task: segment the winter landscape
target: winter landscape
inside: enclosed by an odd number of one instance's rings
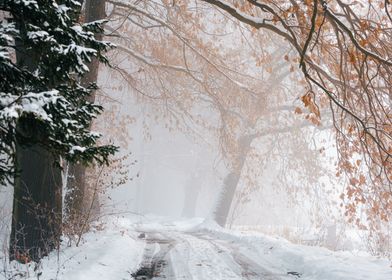
[[[0,279],[83,280],[162,279],[223,280],[229,279],[392,280],[392,3],[387,0],[22,0],[0,0]]]

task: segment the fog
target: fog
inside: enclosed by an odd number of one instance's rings
[[[145,115],[148,108],[143,108],[143,113],[138,115],[138,120],[127,127],[132,138],[128,147],[120,151],[125,154],[130,153],[129,161],[136,161],[130,171],[132,180],[128,180],[125,184],[110,191],[110,196],[116,210],[147,214],[166,215],[174,217],[182,217],[186,205],[187,193],[191,188],[193,197],[196,201],[194,212],[194,216],[205,217],[210,217],[213,210],[214,202],[217,198],[221,183],[219,169],[222,169],[219,162],[219,154],[203,139],[196,139],[175,131],[170,131],[160,124],[148,119]],[[135,104],[135,108],[127,108],[128,112],[139,110],[141,105]],[[150,139],[146,139],[144,130],[148,130]]]
[[[146,102],[127,86],[118,87],[113,85],[110,70],[100,76],[101,87],[106,94],[112,90],[111,95],[113,99],[109,104],[116,104],[109,109],[115,110],[117,122],[122,116],[131,121],[121,125],[121,134],[126,140],[116,142],[116,132],[110,135],[111,129],[105,130],[105,134],[110,133],[108,139],[120,147],[120,153],[116,156],[129,155],[125,162],[134,163],[126,168],[129,173],[129,177],[124,184],[111,188],[101,197],[106,214],[130,212],[143,215],[148,214],[167,216],[179,218],[202,217],[213,220],[217,205],[222,196],[225,178],[230,171],[226,165],[219,141],[214,133],[208,130],[196,131],[170,128],[164,118],[158,120],[155,116],[157,105]],[[304,122],[301,116],[297,117],[293,111],[284,112],[295,119],[292,131],[262,136],[252,141],[251,153],[247,154],[242,170],[237,170],[241,175],[230,209],[226,226],[230,227],[254,229],[269,233],[278,234],[296,241],[310,232],[322,235],[332,226],[343,223],[343,208],[335,206],[343,184],[335,175],[337,158],[334,143],[334,133],[330,127],[320,129],[310,123],[303,128],[294,128]],[[113,123],[107,125],[104,117],[97,121],[97,129],[111,128]],[[280,125],[268,123],[266,127],[275,126],[277,130]],[[295,102],[295,98],[291,98],[287,103]],[[323,120],[328,124],[328,117]],[[213,117],[210,122],[216,122]],[[117,173],[109,175],[115,177]]]
[[[389,1],[356,1],[349,3],[338,1],[140,0],[11,1],[0,4],[0,71],[4,77],[0,85],[0,219],[0,279],[169,279],[285,279],[291,277],[305,279],[391,279],[392,217],[392,65],[391,18]]]
[[[325,96],[316,94],[297,67],[298,57],[286,41],[267,31],[259,32],[230,19],[212,7],[207,8],[191,1],[184,6],[188,8],[159,4],[154,2],[113,6],[116,2],[107,6],[110,22],[106,25],[107,38],[118,46],[108,54],[111,68],[100,65],[96,101],[106,109],[92,127],[104,135],[103,143],[113,143],[121,148],[115,159],[116,163],[105,169],[105,179],[101,183],[102,192],[101,199],[103,213],[128,213],[161,215],[178,218],[201,217],[214,220],[221,226],[252,229],[280,235],[295,241],[320,239],[323,244],[327,234],[332,234],[334,241],[327,246],[336,248],[339,234],[341,242],[354,227],[346,224],[345,209],[340,197],[346,184],[344,176],[337,176],[338,153],[329,102]],[[128,18],[128,9],[136,14]],[[94,170],[92,178],[100,177]]]

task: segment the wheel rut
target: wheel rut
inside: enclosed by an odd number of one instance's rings
[[[171,280],[180,279],[199,280],[222,279],[275,280],[280,280],[297,279],[301,276],[284,272],[282,273],[276,273],[251,258],[252,254],[248,254],[247,249],[229,241],[221,240],[206,232],[163,232],[142,232],[139,237],[143,238],[146,242],[143,261],[140,268],[132,274],[133,279],[137,280],[160,279],[169,279]]]
[[[261,279],[266,280],[274,280],[293,279],[289,275],[285,274],[277,274],[271,271],[257,263],[240,251],[240,247],[233,243],[217,239],[205,233],[201,232],[193,233],[191,234],[198,238],[205,240],[211,244],[215,247],[217,251],[224,252],[230,254],[233,259],[235,263],[239,265],[241,269],[241,279],[257,280]]]
[[[175,277],[172,268],[172,264],[169,257],[169,253],[176,244],[176,240],[169,238],[168,237],[156,232],[140,232],[139,238],[145,239],[147,245],[145,249],[142,263],[139,269],[135,272],[131,274],[134,280],[138,280],[161,279],[175,279]]]

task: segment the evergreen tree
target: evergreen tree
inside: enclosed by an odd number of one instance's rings
[[[0,5],[0,12],[6,16],[0,23],[0,183],[4,185],[7,181],[14,184],[14,205],[10,252],[11,259],[26,260],[38,260],[58,244],[61,232],[61,189],[60,158],[73,162],[89,163],[94,161],[100,164],[107,163],[108,156],[116,151],[115,146],[97,146],[100,135],[89,130],[92,120],[102,111],[101,107],[88,101],[92,90],[96,88],[94,84],[86,86],[81,84],[80,78],[90,70],[86,65],[94,56],[101,62],[108,63],[102,53],[112,46],[108,43],[97,40],[93,34],[101,32],[102,21],[84,24],[78,24],[80,4],[77,0],[1,0]],[[15,53],[16,59],[12,58]]]

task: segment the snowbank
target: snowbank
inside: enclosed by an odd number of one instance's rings
[[[228,230],[220,227],[212,221],[199,218],[187,220],[175,220],[168,218],[149,216],[129,216],[113,217],[105,220],[104,230],[96,230],[85,235],[82,243],[79,247],[62,245],[60,250],[43,259],[41,265],[22,265],[14,262],[10,265],[2,264],[0,275],[0,280],[11,279],[42,279],[87,280],[92,279],[116,280],[121,279],[132,279],[132,275],[141,265],[147,248],[151,245],[152,239],[148,240],[142,236],[162,236],[173,241],[173,248],[167,246],[167,253],[174,273],[185,271],[198,271],[211,269],[211,265],[201,266],[200,260],[192,260],[191,256],[196,252],[206,252],[210,250],[214,255],[217,264],[235,260],[236,256],[244,260],[248,260],[267,270],[273,275],[279,275],[278,279],[329,280],[349,279],[354,280],[383,280],[392,279],[392,270],[390,261],[365,255],[354,254],[349,252],[334,252],[324,248],[295,245],[282,238],[271,237],[260,233]],[[209,273],[200,273],[189,278],[195,280],[212,280],[200,277]],[[213,252],[216,244],[230,251],[222,252],[220,248]],[[239,273],[237,279],[243,279]],[[227,280],[219,278],[214,280]],[[221,268],[212,267],[216,270]],[[183,258],[187,255],[189,259]]]
[[[138,239],[135,231],[127,226],[124,222],[116,219],[107,219],[105,229],[101,230],[96,230],[83,236],[83,240],[79,247],[71,246],[70,248],[64,241],[59,251],[54,252],[43,259],[41,265],[32,264],[24,265],[13,262],[8,265],[3,262],[0,266],[6,266],[0,270],[0,280],[13,279],[37,279],[37,275],[41,279],[87,280],[92,279],[96,280],[125,279],[132,279],[131,273],[135,271],[142,260],[145,243]]]

